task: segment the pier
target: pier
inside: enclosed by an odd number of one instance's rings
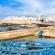
[[[4,32],[0,32],[0,40],[7,39],[12,39],[25,40],[34,40],[38,39],[38,32],[39,30],[35,28],[31,28],[33,29],[26,29],[16,30]],[[47,31],[43,33],[43,38],[52,39],[50,38],[55,39],[55,32],[49,32]]]
[[[0,32],[0,40],[4,39],[8,39],[17,38],[19,39],[21,36],[21,38],[25,36],[34,36],[32,35],[38,30],[34,29],[20,29],[22,30],[17,30],[4,32]],[[27,37],[25,37],[25,38],[26,38]]]
[[[0,40],[7,39],[12,39],[25,40],[33,40],[34,38],[34,40],[37,39],[38,39],[38,31],[42,30],[46,30],[43,32],[43,38],[51,39],[49,38],[55,39],[55,27],[50,26],[53,24],[40,23],[35,23],[35,25],[39,25],[43,26],[41,25],[45,26],[44,25],[48,27],[38,27],[25,29],[14,30],[8,31],[0,32]],[[21,27],[23,27],[22,24]],[[30,26],[29,24],[28,28]],[[32,27],[34,24],[31,26]],[[27,26],[26,24],[25,26]],[[54,29],[54,33],[53,31]],[[49,31],[46,31],[47,30]],[[51,31],[50,32],[50,30],[51,30]]]

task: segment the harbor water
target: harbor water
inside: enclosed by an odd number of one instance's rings
[[[5,41],[0,41],[0,55],[55,55],[55,41],[43,40],[3,40]]]
[[[38,26],[34,26],[30,25],[32,26],[28,25],[10,25],[6,26],[2,25],[2,27],[0,24],[0,32],[3,32],[11,30],[16,30],[25,29],[29,29],[37,27]]]

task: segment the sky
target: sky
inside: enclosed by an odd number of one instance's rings
[[[0,18],[8,16],[34,16],[42,14],[55,14],[55,0],[0,0]]]

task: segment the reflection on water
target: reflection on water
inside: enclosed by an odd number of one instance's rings
[[[20,55],[18,54],[22,55],[26,55],[24,54],[29,55],[36,55],[34,54],[39,55],[54,55],[55,53],[55,42],[54,41],[42,40],[7,40],[5,41],[0,41],[0,55],[2,54],[7,55]]]
[[[7,26],[5,27],[0,27],[0,31],[8,31],[10,27],[12,30],[15,29],[13,30],[17,29],[21,29],[21,27],[15,26]]]
[[[8,26],[0,26],[0,32],[5,31],[14,30],[23,29],[27,29],[34,28],[30,26],[30,27],[27,25],[10,25]]]

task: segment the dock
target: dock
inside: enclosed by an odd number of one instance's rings
[[[40,28],[38,28],[36,27],[36,28],[29,28],[29,29],[19,29],[20,30],[4,31],[4,32],[0,32],[0,40],[3,40],[3,39],[18,39],[18,40],[35,40],[35,39],[38,39],[38,31],[46,29],[45,30],[51,30],[51,31],[46,31],[46,32],[43,32],[43,38],[49,38],[49,39],[52,38],[55,39],[55,30],[54,29],[55,29],[55,27],[52,27],[50,26],[50,27],[40,27]],[[54,30],[54,32],[52,32],[52,30]],[[41,25],[43,25],[42,23]],[[39,24],[38,24],[39,25]],[[45,25],[45,24],[44,25]],[[47,25],[47,24],[46,25]],[[49,24],[48,24],[49,25]],[[53,28],[53,29],[52,29]]]
[[[55,38],[55,32],[46,32],[42,34],[44,35],[42,36],[46,36],[48,38]]]
[[[21,38],[25,36],[34,36],[32,35],[38,30],[34,29],[20,29],[22,30],[17,30],[4,32],[0,32],[0,40],[7,39],[18,38],[18,40],[21,36]],[[26,38],[27,37],[25,37],[25,38]]]
[[[12,39],[25,40],[34,40],[38,39],[38,30],[36,29],[23,29],[21,30],[17,30],[4,32],[0,32],[0,40],[11,39]],[[44,32],[43,34],[43,38],[44,38],[51,39],[49,38],[55,39],[55,31],[54,33],[52,32]],[[36,34],[35,35],[35,33],[36,33]]]

